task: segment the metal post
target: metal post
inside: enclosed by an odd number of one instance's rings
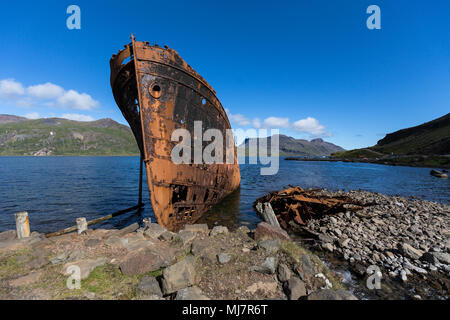
[[[81,217],[76,219],[77,229],[79,235],[86,232],[88,228],[88,226],[87,221],[85,217]]]
[[[138,206],[142,207],[142,194],[143,176],[143,157],[141,153],[140,160],[140,169],[139,186],[139,195]]]
[[[16,228],[17,236],[18,239],[26,238],[30,236],[30,230],[28,212],[23,211],[25,212],[21,212],[15,213]]]

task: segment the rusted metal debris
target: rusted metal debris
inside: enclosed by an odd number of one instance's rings
[[[211,86],[180,57],[176,51],[169,48],[137,41],[132,37],[132,42],[110,60],[111,74],[111,85],[116,102],[130,126],[137,142],[145,163],[152,206],[157,222],[172,231],[180,230],[185,224],[195,222],[201,215],[240,185],[240,173],[235,149],[233,164],[174,164],[171,159],[171,152],[176,143],[171,141],[171,133],[178,128],[187,129],[194,138],[194,121],[202,121],[204,131],[211,128],[220,130],[225,138],[227,129],[231,127],[225,111]]]
[[[308,221],[314,218],[320,218],[321,216],[343,212],[350,209],[354,211],[363,208],[362,204],[346,196],[337,196],[331,197],[320,194],[319,190],[305,190],[298,186],[279,191],[272,192],[256,200],[254,204],[255,208],[258,203],[270,203],[281,227],[286,229],[292,220],[299,225],[306,225]]]

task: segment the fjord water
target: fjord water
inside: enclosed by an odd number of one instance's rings
[[[138,200],[139,157],[0,157],[0,231],[15,228],[14,213],[20,211],[29,211],[31,231],[52,232],[74,225],[77,217],[85,217],[90,220],[136,205]],[[279,172],[272,176],[260,176],[260,165],[245,164],[244,159],[240,159],[242,180],[240,188],[211,210],[200,221],[212,225],[216,223],[233,227],[243,224],[253,226],[260,221],[252,207],[254,201],[259,197],[271,191],[278,190],[291,184],[306,187],[349,190],[360,189],[392,195],[413,196],[422,199],[446,203],[450,203],[450,180],[432,177],[429,173],[431,169],[356,163],[286,161],[281,157]],[[141,220],[145,217],[153,217],[147,186],[145,182],[143,196],[146,206],[143,211],[124,214],[94,227],[119,228]]]

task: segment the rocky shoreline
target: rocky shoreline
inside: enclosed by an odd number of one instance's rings
[[[334,197],[345,196],[363,204],[363,209],[356,211],[349,210],[309,221],[306,227],[301,227],[291,224],[292,230],[296,234],[316,239],[308,247],[312,250],[322,251],[322,258],[340,268],[347,268],[353,271],[363,284],[369,276],[367,270],[368,266],[377,266],[381,270],[383,289],[370,292],[363,290],[370,297],[388,299],[448,299],[450,287],[450,205],[401,197],[390,196],[365,191],[335,192],[321,190],[316,193],[321,196]]]
[[[233,232],[222,226],[215,226],[210,230],[206,224],[189,225],[177,233],[169,232],[159,225],[147,220],[140,226],[136,223],[120,230],[94,229],[79,235],[75,233],[49,238],[34,232],[31,237],[18,240],[13,230],[0,233],[0,299],[144,299],[149,300],[258,299],[297,299],[320,300],[336,299],[340,300],[356,299],[345,287],[340,277],[328,269],[316,255],[291,241],[289,235],[283,230],[262,222],[252,231],[243,225]],[[73,276],[74,269],[79,270],[80,286],[76,286]]]

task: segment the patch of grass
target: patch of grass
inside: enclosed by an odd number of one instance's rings
[[[108,264],[95,268],[87,279],[81,281],[81,289],[77,289],[71,290],[67,288],[66,284],[68,277],[60,275],[53,291],[54,295],[54,299],[64,299],[83,298],[87,292],[95,293],[95,299],[117,300],[118,299],[131,299],[136,297],[136,288],[141,278],[145,275],[137,275],[129,276],[123,275],[117,266],[110,264]]]
[[[9,254],[4,254],[0,259],[0,279],[4,279],[19,275],[23,273],[27,269],[23,264],[19,263],[18,258],[21,256],[30,254],[30,248],[25,248],[20,250],[19,250]]]
[[[308,255],[315,266],[318,273],[323,273],[327,279],[331,282],[334,290],[345,289],[344,285],[338,280],[334,273],[327,268],[320,259],[317,255],[308,250],[304,248],[299,246],[291,241],[283,241],[281,248],[282,252],[283,252],[290,257],[297,263],[301,263],[301,256],[304,254]]]

